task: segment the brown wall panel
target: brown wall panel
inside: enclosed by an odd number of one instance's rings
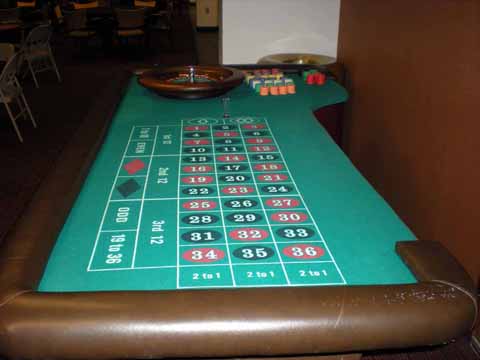
[[[342,0],[340,21],[339,60],[345,64],[349,75],[347,83],[352,96],[346,111],[344,145],[352,160],[411,228],[419,238],[442,241],[463,264],[477,281],[480,277],[480,39],[480,1],[426,0],[418,1]]]

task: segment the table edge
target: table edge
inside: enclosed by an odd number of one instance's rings
[[[309,354],[361,351],[384,348],[397,348],[444,343],[468,333],[476,319],[477,313],[473,282],[462,267],[441,244],[429,241],[401,242],[397,244],[397,251],[420,283],[377,286],[336,286],[293,288],[221,290],[88,292],[64,293],[41,293],[36,291],[51,250],[108,130],[110,122],[132,74],[124,71],[107,88],[59,159],[56,167],[42,184],[24,213],[6,238],[0,256],[0,355],[14,358],[37,358],[68,359],[81,358],[102,359],[117,358],[252,356]],[[55,199],[50,198],[52,192],[57,193]],[[282,317],[277,313],[283,308]],[[171,308],[168,312],[159,309]]]

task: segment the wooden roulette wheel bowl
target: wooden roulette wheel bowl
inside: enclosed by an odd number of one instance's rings
[[[139,73],[138,82],[143,86],[162,96],[185,99],[198,99],[219,96],[234,88],[242,83],[244,76],[242,71],[232,68],[217,66],[175,66],[146,70]]]

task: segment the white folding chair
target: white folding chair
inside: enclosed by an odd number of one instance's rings
[[[19,54],[14,54],[8,61],[0,75],[0,100],[5,106],[9,117],[20,141],[20,142],[24,142],[16,122],[19,117],[29,118],[36,129],[37,126],[23,92],[23,90],[16,76],[19,59]],[[14,110],[17,110],[17,115],[14,114]]]
[[[29,34],[22,45],[21,52],[23,57],[27,64],[36,86],[38,89],[39,85],[35,74],[41,72],[48,70],[54,70],[60,83],[61,81],[61,77],[58,70],[53,54],[49,41],[52,33],[52,26],[45,24],[47,25],[41,25],[33,29]]]

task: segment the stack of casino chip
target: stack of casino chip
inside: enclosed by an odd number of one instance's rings
[[[245,72],[245,81],[249,87],[253,89],[258,95],[265,96],[271,95],[275,96],[280,95],[295,94],[296,90],[293,79],[285,77],[283,73],[278,69],[259,69],[252,72]]]
[[[317,70],[309,70],[303,72],[303,78],[305,82],[309,85],[321,85],[325,84],[326,80],[326,75],[322,73]]]

